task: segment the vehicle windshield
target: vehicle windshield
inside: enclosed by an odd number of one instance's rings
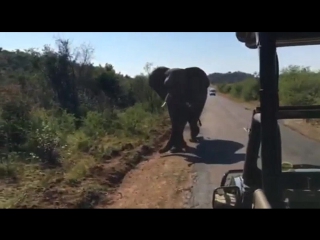
[[[320,45],[308,46],[302,46],[310,44],[319,44],[319,33],[301,32],[292,32],[288,33],[282,32],[277,34],[277,51],[279,66],[279,102],[280,106],[308,106],[320,104],[320,89],[316,86],[320,86],[320,65],[314,63],[318,57],[316,53],[320,51]],[[311,166],[319,166],[320,148],[320,119],[286,119],[278,121],[281,133],[282,163],[289,162],[293,164],[308,164]],[[253,77],[249,77],[245,80],[239,82],[219,85],[218,89],[232,97],[246,102],[252,109],[258,104],[259,98],[259,73],[255,72]],[[237,40],[244,43],[246,47],[253,49],[257,48],[256,34],[253,32],[236,32]],[[314,60],[308,62],[307,66],[301,62],[302,58],[297,57],[298,53],[304,51],[308,52],[310,56],[314,56]],[[295,46],[288,48],[283,48],[280,46]],[[261,167],[261,159],[259,159],[258,166]],[[297,56],[293,58],[290,56]],[[259,58],[257,62],[259,65]]]
[[[301,164],[308,164],[309,167],[316,166],[320,167],[320,163],[319,159],[320,153],[320,146],[318,137],[320,133],[319,128],[315,125],[308,123],[304,120],[291,119],[289,120],[280,120],[279,125],[281,134],[282,154],[282,163]],[[261,157],[258,158],[258,167],[261,168]],[[317,119],[311,122],[317,123]],[[261,156],[261,149],[259,155]]]

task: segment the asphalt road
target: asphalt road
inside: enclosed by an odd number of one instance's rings
[[[211,208],[211,201],[213,189],[219,185],[221,178],[226,171],[230,169],[238,169],[243,167],[243,163],[245,156],[245,150],[248,138],[248,133],[243,129],[250,126],[251,110],[246,109],[242,104],[234,102],[226,98],[219,96],[209,96],[201,118],[202,123],[201,134],[203,137],[199,144],[194,144],[194,149],[193,154],[186,156],[186,159],[192,163],[197,176],[193,188],[190,203],[190,208]],[[299,163],[320,164],[320,143],[307,138],[281,124],[281,128],[283,161],[288,161],[294,163]],[[190,134],[187,129],[186,138]]]

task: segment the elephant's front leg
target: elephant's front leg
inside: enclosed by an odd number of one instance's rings
[[[171,119],[172,123],[171,134],[170,138],[165,147],[159,150],[159,153],[163,153],[168,151],[171,150],[171,152],[183,152],[183,149],[187,149],[187,145],[183,137],[184,128],[187,122],[186,119],[182,122],[183,121],[177,121],[177,119]]]
[[[182,108],[176,105],[172,105],[168,104],[168,108],[169,114],[171,121],[172,126],[171,130],[171,134],[170,138],[165,147],[158,152],[163,153],[168,151],[171,150],[171,152],[182,152],[184,147],[184,149],[188,149],[186,142],[184,141],[183,134],[185,126],[187,122],[187,117],[188,117],[186,109],[180,109]]]
[[[181,121],[175,123],[172,133],[174,139],[173,146],[171,150],[171,152],[183,152],[183,149],[187,150],[188,148],[187,144],[184,139],[183,136],[184,129],[186,125],[187,121],[186,117],[185,119],[181,119]]]

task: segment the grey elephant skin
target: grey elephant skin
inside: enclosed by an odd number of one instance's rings
[[[161,153],[168,151],[172,149],[176,151],[182,151],[182,149],[187,147],[186,143],[183,138],[183,131],[188,121],[191,132],[191,140],[195,141],[200,131],[198,124],[202,112],[207,98],[207,88],[209,87],[210,83],[206,73],[201,69],[197,67],[192,67],[183,69],[177,68],[158,67],[149,75],[149,84],[152,89],[166,102],[172,126],[170,139],[164,148],[159,151]]]

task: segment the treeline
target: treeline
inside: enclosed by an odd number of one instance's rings
[[[311,71],[309,68],[297,66],[290,66],[281,71],[279,79],[279,95],[280,101],[282,105],[311,105],[320,104],[320,72]],[[246,101],[253,101],[259,99],[259,82],[257,78],[252,77],[238,83],[230,84],[218,84],[217,87],[218,91],[228,94],[236,98],[240,98]]]
[[[40,52],[34,49],[9,51],[0,48],[0,184],[14,178],[18,182],[18,186],[31,186],[26,176],[40,176],[38,164],[54,167],[60,167],[60,173],[65,177],[75,181],[85,177],[94,163],[102,160],[111,158],[114,150],[120,150],[127,144],[142,143],[158,136],[151,132],[160,125],[163,120],[164,112],[161,108],[162,101],[158,97],[149,87],[147,81],[147,76],[150,71],[151,65],[147,64],[145,68],[146,73],[133,77],[117,73],[111,64],[94,66],[91,61],[93,49],[85,45],[73,48],[68,40],[58,39],[56,43],[56,49],[46,45]],[[8,198],[0,195],[0,206],[8,202]],[[8,192],[8,196],[13,196],[12,192]]]
[[[211,84],[215,85],[225,83],[235,83],[243,81],[246,79],[255,77],[254,76],[254,75],[238,71],[236,72],[218,73],[213,73],[208,75],[208,77],[210,80]]]

